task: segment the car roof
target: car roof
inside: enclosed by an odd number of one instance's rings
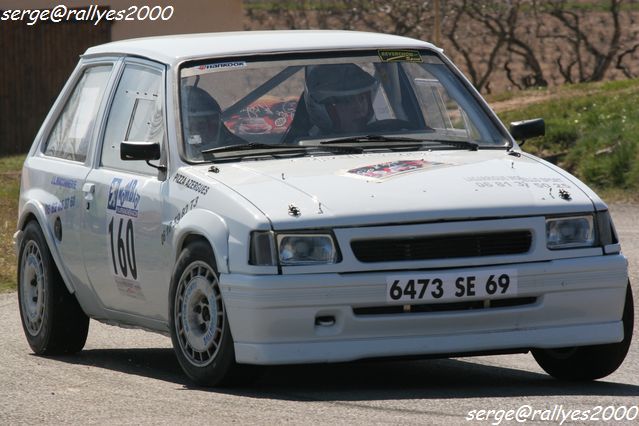
[[[411,38],[384,34],[353,31],[306,30],[293,30],[291,31],[261,31],[227,32],[164,36],[132,39],[113,42],[89,48],[83,56],[106,55],[130,55],[143,57],[170,65],[174,65],[187,60],[211,57],[220,57],[293,52],[369,49],[424,49],[437,49],[432,44]]]

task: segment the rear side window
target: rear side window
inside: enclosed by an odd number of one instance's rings
[[[147,165],[145,161],[125,161],[120,159],[120,145],[122,141],[155,142],[162,144],[164,136],[164,118],[162,88],[163,79],[161,71],[136,64],[128,64],[125,69],[118,86],[110,111],[105,133],[102,149],[101,166],[146,174],[158,174],[156,170]]]
[[[97,66],[86,69],[74,89],[48,138],[44,152],[47,155],[80,162],[85,161],[97,113],[112,69],[112,65]]]

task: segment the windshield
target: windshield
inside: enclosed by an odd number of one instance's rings
[[[217,152],[245,157],[254,149],[272,156],[279,149],[293,150],[336,143],[357,145],[363,149],[373,144],[377,150],[399,142],[445,149],[460,149],[465,146],[484,147],[506,146],[507,140],[457,76],[434,54],[414,50],[380,51],[325,56],[293,57],[250,58],[235,61],[223,60],[190,64],[181,69],[180,102],[184,141],[183,154],[188,162],[213,161]]]

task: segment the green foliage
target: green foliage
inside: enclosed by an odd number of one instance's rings
[[[504,122],[540,117],[546,120],[546,136],[527,142],[522,149],[553,160],[590,185],[602,189],[639,190],[639,79],[630,80],[595,83],[578,84],[562,87],[542,100],[528,104],[521,102],[524,106],[518,109],[506,111],[499,114]]]
[[[16,155],[14,156],[0,157],[0,173],[13,172],[19,172],[21,169],[26,155]]]
[[[16,259],[14,251],[12,237],[16,227],[18,196],[19,198],[20,172],[25,155],[0,158],[0,292],[13,291],[16,287]]]
[[[496,102],[501,102],[509,100],[516,98],[517,94],[517,92],[512,90],[507,90],[509,91],[504,91],[492,94],[485,95],[485,97],[489,103]]]
[[[11,280],[13,281],[0,281],[0,293],[5,293],[15,291],[16,289],[15,279]]]

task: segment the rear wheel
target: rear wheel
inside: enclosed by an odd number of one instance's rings
[[[624,331],[624,339],[618,343],[599,345],[552,349],[536,349],[532,351],[533,356],[542,369],[552,376],[561,380],[578,381],[595,380],[606,376],[614,372],[622,363],[626,356],[631,342],[634,325],[634,308],[633,297],[630,283],[628,283],[623,314],[622,318]]]
[[[173,275],[170,296],[170,329],[173,346],[180,364],[187,375],[196,383],[203,386],[221,386],[241,383],[251,379],[255,368],[251,366],[241,366],[235,363],[235,356],[233,342],[218,282],[218,274],[213,264],[214,255],[209,245],[204,242],[198,241],[190,244],[183,250],[179,258]]]
[[[25,228],[20,247],[18,265],[18,297],[22,323],[26,338],[31,348],[36,354],[43,355],[65,354],[79,352],[84,346],[88,333],[89,319],[82,310],[73,294],[69,293],[57,269],[38,223],[32,220]]]

